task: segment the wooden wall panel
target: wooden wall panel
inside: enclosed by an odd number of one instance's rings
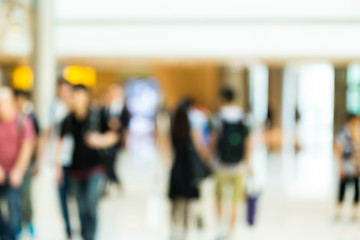
[[[188,63],[166,63],[162,64],[156,64],[154,68],[154,73],[159,82],[161,89],[162,89],[167,107],[174,109],[183,98],[188,97],[194,98],[195,100],[213,110],[216,108],[219,85],[219,69],[217,65],[204,63],[203,64],[197,63],[192,64]]]

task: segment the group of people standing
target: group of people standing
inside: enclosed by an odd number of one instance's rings
[[[170,174],[169,195],[172,205],[171,213],[172,225],[172,239],[186,239],[186,236],[189,224],[191,202],[196,201],[200,198],[200,185],[202,180],[209,175],[214,174],[216,181],[215,192],[217,217],[219,227],[217,239],[227,239],[233,237],[235,227],[238,213],[238,207],[241,201],[245,199],[245,175],[251,175],[250,159],[251,145],[250,129],[246,122],[246,117],[244,111],[236,103],[235,98],[235,94],[231,88],[223,88],[220,93],[221,107],[216,117],[212,117],[194,102],[188,99],[181,102],[172,117],[171,124],[171,139],[173,151],[173,164]],[[232,198],[231,219],[229,219],[230,224],[223,224],[223,207],[224,190],[226,186],[230,186],[232,191]],[[201,216],[197,216],[197,222],[199,227],[201,227]]]
[[[65,224],[67,238],[71,239],[73,235],[73,230],[71,226],[67,202],[70,189],[75,196],[79,212],[81,227],[81,235],[84,240],[95,240],[97,221],[97,206],[100,198],[106,190],[106,184],[120,188],[120,181],[115,171],[115,161],[117,153],[125,141],[130,118],[125,102],[124,92],[120,85],[112,85],[106,94],[105,104],[100,108],[92,107],[90,90],[83,85],[72,85],[64,80],[58,82],[57,97],[53,103],[50,111],[51,119],[51,127],[40,133],[40,128],[31,104],[29,92],[19,91],[14,91],[6,87],[0,87],[0,204],[6,201],[8,208],[7,218],[0,212],[0,239],[15,240],[19,238],[24,224],[29,230],[30,234],[34,235],[34,228],[32,224],[32,207],[30,189],[32,176],[38,173],[41,165],[40,160],[46,157],[53,159],[59,192],[59,200]],[[55,153],[50,156],[43,154],[45,149],[51,148],[52,144]]]

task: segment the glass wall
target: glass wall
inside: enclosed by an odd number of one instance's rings
[[[347,97],[346,101],[347,109],[348,112],[356,114],[360,114],[360,63],[355,63],[357,64],[352,64],[348,67],[347,74]]]

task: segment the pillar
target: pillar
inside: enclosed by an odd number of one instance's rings
[[[283,103],[283,68],[281,67],[270,67],[269,70],[268,94],[268,106],[271,111],[272,119],[272,127],[279,128],[283,127],[282,126],[282,115],[283,109],[282,111]]]
[[[233,89],[236,95],[236,97],[235,101],[243,108],[244,112],[248,112],[250,109],[250,74],[248,69],[243,66],[226,66],[226,67],[222,69],[222,78],[221,85],[224,86],[229,87]]]
[[[43,128],[47,128],[50,126],[49,111],[51,103],[55,95],[56,81],[56,61],[54,49],[53,22],[53,1],[45,0],[35,0],[35,11],[34,27],[35,25],[33,40],[34,38],[34,51],[33,55],[34,59],[35,87],[35,98],[34,98],[36,110],[40,123]]]
[[[334,134],[336,134],[341,128],[346,121],[347,113],[346,99],[347,89],[347,67],[345,66],[335,66],[335,70],[334,98]]]

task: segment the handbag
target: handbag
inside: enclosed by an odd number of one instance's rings
[[[201,182],[203,180],[209,176],[210,174],[211,176],[211,171],[209,167],[204,162],[200,157],[195,148],[194,144],[191,141],[188,145],[188,152],[189,152],[193,176],[193,183],[197,188]]]

